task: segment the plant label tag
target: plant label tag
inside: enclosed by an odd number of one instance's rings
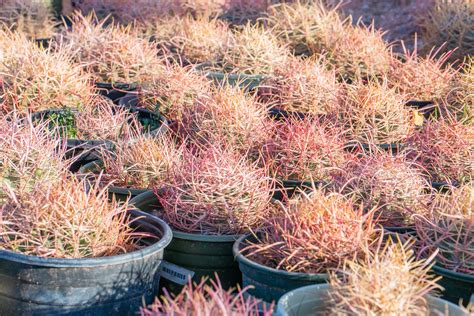
[[[414,122],[415,126],[423,126],[424,124],[424,116],[423,114],[416,110],[413,111],[414,118]]]
[[[163,260],[160,269],[160,276],[170,281],[180,285],[185,285],[194,277],[194,272],[192,271],[176,265]]]

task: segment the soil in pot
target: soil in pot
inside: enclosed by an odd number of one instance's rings
[[[302,287],[289,292],[280,298],[277,305],[276,316],[296,316],[315,315],[328,313],[328,302],[330,299],[330,285],[326,284],[319,284]],[[447,314],[452,315],[468,315],[467,312],[463,312],[458,306],[438,298],[427,296],[428,305],[430,310],[434,314],[438,314],[443,315]]]
[[[216,272],[224,289],[236,286],[241,283],[241,274],[232,252],[232,247],[235,241],[240,236],[212,236],[179,232],[173,230],[173,239],[170,244],[166,249],[164,255],[164,260],[172,265],[165,264],[165,267],[169,267],[168,275],[168,279],[162,279],[160,284],[169,291],[173,293],[178,293],[186,283],[189,277],[192,277],[193,282],[199,283],[202,277],[208,277],[214,279]],[[161,208],[161,206],[154,192],[146,192],[131,200],[129,203],[145,212],[154,213]],[[171,277],[173,273],[176,277]]]
[[[161,220],[155,217],[137,210],[128,211],[132,220],[131,224],[137,232],[152,233],[156,238],[149,237],[142,240],[144,248],[124,254],[109,257],[74,259],[63,259],[29,256],[5,250],[0,250],[0,315],[108,315],[112,314],[123,315],[134,315],[144,302],[151,303],[157,292],[160,280],[160,273],[159,269],[162,261],[164,248],[168,245],[172,237],[171,229]]]
[[[305,286],[321,283],[326,283],[329,277],[328,274],[322,273],[317,274],[292,272],[270,268],[250,260],[241,252],[244,246],[244,242],[253,238],[251,235],[246,235],[239,238],[233,245],[233,252],[242,273],[243,287],[251,286],[248,293],[269,303],[276,301],[283,295],[289,291]]]

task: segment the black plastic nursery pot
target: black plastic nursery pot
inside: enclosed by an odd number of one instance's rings
[[[442,297],[447,300],[456,304],[457,304],[462,300],[463,304],[467,306],[470,301],[474,304],[474,276],[462,273],[455,272],[441,267],[438,264],[432,267],[434,273],[443,277],[438,283],[445,288],[444,289]]]
[[[234,259],[232,248],[234,243],[240,236],[233,235],[219,236],[186,233],[177,231],[173,231],[173,238],[170,244],[166,249],[164,254],[165,266],[168,270],[168,276],[163,275],[163,278],[160,284],[170,292],[175,293],[179,292],[190,276],[194,282],[200,282],[203,276],[213,280],[217,274],[222,284],[223,288],[227,289],[241,284],[241,274],[238,266]],[[131,200],[130,203],[134,206],[145,212],[154,213],[161,208],[161,206],[154,192],[146,192]]]
[[[239,86],[247,91],[252,91],[259,86],[265,76],[261,75],[236,74],[228,74],[220,72],[207,72],[206,75],[207,78],[212,80],[216,83],[220,85],[224,84],[228,84],[232,86]]]
[[[77,172],[83,166],[98,159],[97,152],[99,147],[104,146],[109,149],[112,149],[113,143],[106,140],[92,140],[66,139],[67,151],[67,158],[77,157],[76,158],[70,168],[70,172]],[[158,113],[153,112],[145,109],[133,108],[129,108],[130,113],[135,113],[139,122],[141,123],[144,133],[155,134],[159,133],[164,130],[167,125],[166,119]],[[61,109],[51,109],[33,113],[31,117],[33,121],[37,120],[41,121],[48,120],[52,114],[64,113],[67,110]],[[75,110],[70,110],[71,112],[66,115],[73,115],[78,112]],[[66,123],[71,125],[71,122]]]
[[[134,198],[143,193],[151,191],[147,189],[131,188],[114,186],[109,186],[108,191],[109,199],[114,199],[117,201],[126,201],[130,199]],[[95,174],[100,172],[102,169],[102,163],[99,159],[88,163],[80,168],[78,172],[81,175]]]
[[[451,183],[445,182],[439,182],[435,181],[430,183],[432,188],[436,191],[438,192],[445,193],[451,192],[453,188],[458,188],[460,185],[460,183],[456,182]]]
[[[128,93],[123,97],[118,100],[117,104],[120,106],[130,109],[138,108],[139,109],[143,109],[147,111],[149,111],[141,104],[140,99],[139,93],[135,92],[132,92]],[[160,113],[160,106],[162,106],[158,103],[154,105],[154,110],[149,112],[156,113]]]
[[[148,237],[141,240],[143,248],[129,253],[109,257],[74,259],[63,259],[29,256],[5,250],[0,250],[0,316],[19,315],[95,315],[135,315],[142,305],[151,303],[158,292],[160,279],[160,266],[162,262],[164,249],[170,242],[172,238],[172,232],[168,225],[161,220],[149,214],[136,210],[130,210],[129,214],[131,218],[131,225],[138,232],[149,233],[157,238]]]
[[[127,93],[125,96],[121,97],[118,101],[118,105],[121,106],[128,108],[134,108],[139,107],[139,103],[140,103],[139,97],[137,93]]]
[[[318,181],[311,181],[289,180],[278,180],[275,191],[273,195],[273,199],[276,200],[281,201],[286,198],[291,198],[295,196],[295,194],[302,192],[309,193],[315,188],[318,188],[325,183]]]
[[[113,144],[109,141],[95,141],[91,140],[87,141],[86,140],[68,139],[66,142],[66,158],[74,160],[69,169],[69,170],[74,173],[78,172],[82,167],[86,165],[99,159],[97,152],[101,147],[109,149],[113,149]]]
[[[387,231],[392,233],[404,235],[406,234],[410,235],[414,235],[416,234],[416,230],[414,226],[395,227],[391,226],[383,226],[383,228]]]
[[[119,100],[121,98],[131,91],[135,91],[138,88],[136,84],[118,83],[95,82],[95,86],[101,95],[107,97],[115,103],[117,103]]]
[[[406,106],[422,110],[423,109],[432,107],[434,104],[434,102],[432,101],[413,100],[412,100],[410,101],[409,101],[405,104]]]
[[[330,293],[331,288],[329,284],[318,284],[299,288],[287,293],[279,299],[276,309],[275,316],[296,316],[319,315],[330,315],[330,307],[328,303],[331,300]],[[463,311],[461,308],[453,304],[442,299],[427,295],[426,297],[430,314],[437,315],[454,315],[458,316],[463,315],[468,315],[468,313]]]
[[[312,114],[307,113],[292,111],[288,111],[275,107],[268,109],[268,114],[271,118],[276,120],[279,121],[283,121],[289,119],[302,119],[315,117],[315,115],[310,115]]]
[[[49,48],[50,45],[53,39],[51,38],[38,38],[34,40],[38,47],[43,48]]]
[[[324,273],[320,274],[316,274],[292,272],[288,272],[283,270],[279,270],[262,265],[248,259],[241,251],[244,246],[244,241],[255,237],[250,235],[246,235],[239,238],[233,245],[233,252],[235,257],[238,262],[240,270],[242,273],[243,287],[252,286],[247,293],[268,303],[276,302],[286,293],[290,291],[304,286],[323,283],[327,282],[329,275]]]

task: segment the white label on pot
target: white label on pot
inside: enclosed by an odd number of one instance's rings
[[[194,272],[192,271],[176,265],[165,261],[162,261],[162,263],[160,267],[160,276],[168,280],[181,285],[185,285],[189,283],[187,282],[194,277]]]

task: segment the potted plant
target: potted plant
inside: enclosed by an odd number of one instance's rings
[[[297,189],[311,190],[315,184],[326,184],[331,182],[341,170],[351,155],[343,149],[345,145],[342,134],[334,125],[327,121],[322,123],[315,119],[309,118],[302,119],[290,118],[278,124],[273,135],[266,146],[267,161],[271,174],[283,188],[284,195],[274,197],[279,200],[284,196],[291,197]]]
[[[394,58],[388,76],[390,86],[395,87],[399,93],[405,95],[409,101],[407,105],[419,108],[428,115],[435,109],[441,110],[444,104],[448,104],[452,102],[456,85],[458,85],[457,74],[459,70],[448,64],[448,60],[453,52],[449,52],[440,54],[440,49],[431,51],[427,56],[419,57],[417,50],[410,52],[407,48],[403,46],[404,51],[398,58]]]
[[[178,295],[172,295],[165,291],[165,295],[158,299],[151,305],[140,309],[141,316],[176,315],[189,315],[196,314],[208,316],[213,315],[237,315],[260,316],[271,316],[273,312],[273,307],[261,309],[259,305],[260,301],[250,296],[246,296],[247,289],[224,289],[218,278],[211,280],[209,285],[204,278],[199,284],[192,284],[189,282]]]
[[[267,19],[265,21],[268,26],[276,35],[282,41],[288,44],[293,53],[298,56],[300,55],[307,56],[317,55],[323,51],[325,42],[328,41],[328,37],[344,31],[343,20],[335,8],[329,10],[321,2],[306,2],[299,1],[292,3],[281,3],[270,7]]]
[[[223,12],[219,13],[219,18],[229,22],[231,26],[236,27],[250,23],[255,24],[259,22],[262,17],[266,15],[268,9],[272,3],[272,1],[264,0],[231,0],[226,2],[222,9]]]
[[[149,81],[157,67],[161,65],[157,49],[145,39],[139,37],[137,29],[117,25],[108,19],[99,20],[95,15],[84,16],[80,14],[76,14],[71,18],[73,23],[71,29],[65,32],[59,46],[74,52],[75,62],[83,66],[85,70],[93,76],[97,87],[103,93],[115,101],[124,96],[127,91],[135,90],[139,84]]]
[[[122,201],[135,197],[154,188],[163,186],[169,176],[174,164],[180,160],[182,152],[180,149],[169,136],[160,134],[156,136],[139,135],[134,137],[124,139],[118,142],[113,143],[113,150],[102,148],[98,154],[100,161],[94,161],[85,165],[79,170],[79,174],[89,174],[87,173],[101,174],[101,180],[105,183],[112,183],[113,185],[108,187],[109,195],[117,200]]]
[[[435,278],[430,274],[431,258],[426,260],[416,260],[410,243],[403,244],[389,241],[382,247],[378,247],[375,252],[369,252],[363,259],[348,259],[341,270],[339,275],[332,275],[329,284],[312,285],[297,289],[286,294],[279,300],[276,314],[280,316],[287,315],[293,316],[324,313],[337,314],[428,314],[439,314],[468,315],[468,312],[453,304],[431,295],[435,291],[441,288],[434,282],[440,278]]]
[[[218,64],[222,58],[222,53],[233,40],[233,35],[227,23],[221,20],[205,15],[195,17],[189,15],[181,17],[166,17],[153,20],[146,23],[146,31],[152,38],[157,45],[161,55],[170,59],[173,61],[185,66],[192,65],[197,65],[205,63],[210,66]]]
[[[429,51],[434,47],[442,47],[444,51],[454,51],[450,58],[451,62],[462,61],[464,57],[474,55],[474,41],[469,30],[474,28],[472,17],[474,10],[472,4],[469,0],[459,0],[453,1],[437,0],[429,13],[421,22],[424,51]]]
[[[445,106],[448,113],[456,117],[458,121],[464,122],[467,124],[471,124],[474,119],[474,95],[473,91],[474,83],[474,58],[470,57],[466,61],[462,71],[458,75],[460,84],[458,89],[456,92],[455,100],[452,103]]]
[[[419,130],[411,136],[408,142],[410,147],[410,155],[416,158],[419,165],[423,166],[429,179],[435,188],[439,188],[446,184],[451,185],[456,185],[468,182],[474,177],[472,166],[473,157],[474,153],[473,149],[474,129],[471,125],[465,125],[455,120],[443,119],[433,122],[429,122]]]
[[[434,272],[443,277],[439,282],[445,289],[443,296],[447,299],[457,304],[461,299],[465,305],[469,303],[474,292],[474,273],[472,236],[474,232],[473,210],[474,202],[474,188],[471,183],[458,188],[454,188],[448,193],[438,193],[431,206],[431,212],[423,216],[416,216],[416,231],[419,242],[419,256],[423,257],[435,254]]]
[[[357,82],[356,84],[346,85],[346,94],[340,106],[335,114],[338,118],[338,124],[347,131],[348,148],[359,146],[366,150],[371,148],[370,144],[393,151],[398,151],[403,144],[414,130],[413,115],[411,111],[405,107],[406,100],[404,96],[397,93],[395,89],[389,87],[387,81],[381,82],[372,80],[366,83],[364,82]]]
[[[354,202],[337,193],[325,193],[321,190],[316,190],[308,194],[303,194],[297,199],[291,200],[274,216],[269,218],[265,226],[259,233],[252,235],[244,235],[235,242],[233,250],[243,276],[243,286],[254,286],[248,293],[269,303],[277,300],[288,291],[307,285],[327,282],[330,272],[341,267],[345,259],[356,258],[363,254],[365,247],[372,242],[376,233],[372,213],[364,214],[362,209],[355,206]]]
[[[22,114],[49,109],[57,109],[65,107],[72,108],[79,108],[88,101],[94,91],[89,81],[90,77],[83,72],[81,68],[73,63],[71,54],[64,50],[45,50],[38,47],[23,34],[0,29],[0,40],[2,51],[0,70],[2,81],[0,85],[0,91],[1,113],[7,113],[15,110]]]
[[[197,17],[171,18],[158,19],[151,27],[153,31],[153,39],[157,42],[163,56],[183,65],[195,65],[196,69],[204,73],[209,78],[220,84],[227,83],[238,85],[249,90],[255,88],[262,79],[261,75],[271,72],[274,64],[278,64],[286,58],[287,52],[269,32],[260,27],[248,25],[242,27],[234,33],[230,30],[228,24],[215,18],[205,15]]]
[[[209,144],[207,149],[196,156],[188,151],[175,167],[171,177],[163,187],[152,192],[140,195],[129,202],[139,209],[157,214],[173,228],[173,240],[165,254],[166,261],[187,269],[181,272],[185,279],[191,277],[197,282],[204,276],[213,277],[216,272],[225,288],[235,287],[241,280],[241,275],[232,253],[232,245],[240,235],[261,226],[271,210],[268,206],[271,198],[271,183],[266,175],[266,171],[250,163],[245,158],[231,150],[219,147],[214,144]],[[179,285],[168,282],[164,285],[167,290],[175,293],[181,289]]]
[[[61,140],[50,138],[44,125],[35,127],[30,124],[22,124],[8,120],[8,118],[4,117],[0,119],[0,183],[2,187],[0,190],[0,203],[2,203],[5,193],[5,185],[20,191],[28,191],[32,189],[37,182],[44,182],[53,181],[66,172],[73,161],[66,158],[66,148]]]
[[[352,17],[343,19],[337,11],[337,7],[327,10],[322,3],[299,2],[276,5],[270,9],[269,17],[267,22],[274,32],[284,43],[288,43],[296,55],[303,55],[310,56],[322,54],[326,54],[339,79],[351,82],[363,79],[374,79],[383,76],[389,69],[392,58],[390,48],[382,38],[384,33],[375,29],[374,25],[365,26],[360,23],[353,24]]]
[[[220,88],[215,88],[209,93],[201,96],[195,99],[192,105],[183,109],[182,119],[178,124],[179,132],[182,136],[190,144],[199,147],[207,146],[210,143],[224,143],[232,147],[239,152],[255,160],[259,159],[262,148],[268,140],[273,130],[273,123],[267,116],[266,110],[257,101],[254,96],[246,95],[239,87],[233,87],[227,86]]]
[[[325,115],[333,112],[341,98],[343,92],[341,85],[336,82],[335,72],[327,69],[327,62],[322,58],[316,61],[309,59],[304,60],[295,58],[291,58],[287,63],[280,66],[278,64],[272,75],[264,79],[257,90],[260,100],[272,108],[280,109],[290,113],[295,112],[299,112],[303,114],[318,115]]]
[[[205,77],[195,72],[191,69],[182,67],[175,64],[167,64],[157,69],[150,81],[142,85],[139,91],[130,93],[119,101],[119,105],[130,107],[136,107],[143,108],[160,113],[170,120],[176,121],[182,118],[183,109],[191,106],[195,99],[211,91],[210,83]]]
[[[99,2],[92,0],[82,0],[78,1],[73,1],[74,5],[74,9],[86,14],[92,13],[97,14],[99,18],[105,18],[110,17],[114,21],[123,25],[140,24],[145,23],[151,19],[164,15],[170,14],[181,15],[187,13],[186,9],[194,7],[197,7],[198,3],[183,3],[183,1],[163,2],[150,2],[147,0],[121,0],[118,2],[115,0],[103,0]],[[144,6],[146,6],[146,10],[143,10]]]
[[[31,40],[35,40],[40,43],[47,43],[56,33],[57,22],[51,9],[44,2],[40,1],[10,0],[4,0],[0,5],[0,23],[2,23],[9,28],[14,31],[22,33]]]
[[[380,224],[390,231],[405,232],[414,230],[413,215],[426,213],[426,207],[430,201],[431,185],[424,177],[422,169],[413,162],[407,159],[406,155],[402,154],[393,155],[379,150],[374,153],[364,155],[352,160],[345,166],[344,171],[335,182],[346,193],[352,196],[356,202],[368,211],[376,209],[375,216]]]
[[[0,228],[2,238],[0,242],[0,280],[4,290],[0,296],[0,312],[7,315],[20,313],[33,314],[64,314],[71,313],[100,314],[115,312],[125,315],[133,315],[141,305],[143,300],[150,302],[156,294],[159,282],[159,271],[164,249],[172,237],[169,227],[160,219],[139,211],[128,211],[128,204],[119,204],[114,201],[108,202],[106,191],[96,184],[91,187],[84,181],[79,181],[74,178],[61,177],[55,181],[39,183],[31,192],[8,190],[8,197],[2,202]]]
[[[234,39],[226,48],[222,53],[221,61],[217,67],[209,68],[208,77],[220,83],[226,83],[239,86],[243,88],[247,91],[252,91],[258,87],[263,79],[268,75],[272,74],[276,67],[286,62],[289,57],[289,52],[287,48],[279,42],[277,38],[268,30],[261,26],[248,23],[244,26],[237,28],[234,33]]]
[[[237,29],[234,34],[235,39],[223,54],[222,61],[222,71],[226,73],[231,73],[253,75],[265,75],[272,74],[276,67],[285,63],[289,57],[288,49],[280,43],[276,37],[268,30],[258,25],[249,24]]]

